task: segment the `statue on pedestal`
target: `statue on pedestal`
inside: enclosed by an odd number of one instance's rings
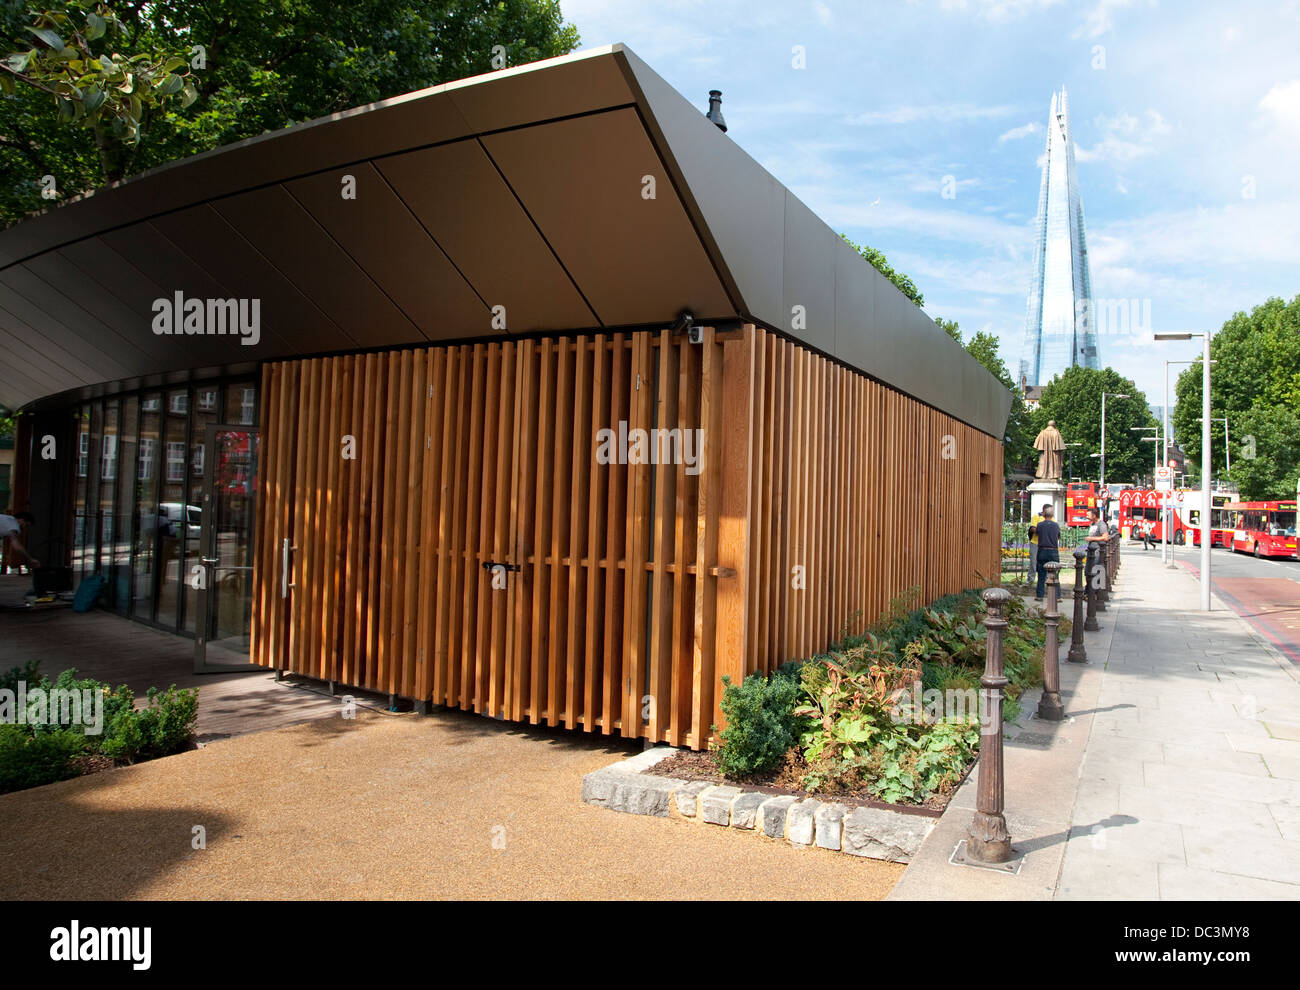
[[[1062,478],[1064,442],[1061,434],[1055,426],[1053,419],[1034,441],[1034,448],[1040,452],[1036,473],[1036,478],[1047,481],[1058,481]]]

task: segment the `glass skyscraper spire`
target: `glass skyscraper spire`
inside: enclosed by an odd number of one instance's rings
[[[1023,356],[1020,365],[1021,382],[1029,386],[1044,385],[1073,364],[1097,369],[1099,361],[1083,212],[1078,186],[1065,87],[1052,96],[1037,213],[1033,276],[1028,297]]]

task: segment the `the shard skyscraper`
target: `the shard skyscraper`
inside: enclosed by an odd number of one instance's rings
[[[1078,186],[1065,87],[1052,96],[1037,213],[1033,277],[1028,297],[1024,350],[1020,368],[1022,383],[1029,386],[1044,385],[1071,365],[1099,368],[1095,312],[1093,305],[1083,212]]]

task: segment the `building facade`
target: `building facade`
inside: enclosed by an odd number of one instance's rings
[[[1051,98],[1035,228],[1033,275],[1027,305],[1024,348],[1020,366],[1021,386],[1042,386],[1072,365],[1100,368],[1097,333],[1097,317],[1093,301],[1083,210],[1077,178],[1066,91],[1064,87]]]
[[[1001,441],[1012,395],[733,141],[623,46],[612,46],[433,88],[170,165],[0,233],[0,321],[25,357],[0,373],[0,401],[20,407],[18,498],[40,516],[36,554],[106,578],[106,606],[193,639],[199,670],[259,666],[507,719],[704,747],[720,716],[721,677],[736,680],[824,649],[844,628],[862,628],[909,588],[928,601],[999,573]]]

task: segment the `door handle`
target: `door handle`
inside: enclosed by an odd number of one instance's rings
[[[201,557],[201,562],[206,564],[210,564],[214,565],[219,563],[219,559],[210,557]]]
[[[298,548],[292,546],[289,537],[282,540],[282,561],[281,584],[281,595],[282,599],[288,597],[289,590],[296,586],[289,581],[289,573],[291,565],[291,553]]]

